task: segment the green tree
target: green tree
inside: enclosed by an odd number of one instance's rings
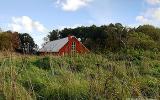
[[[21,50],[25,53],[32,53],[33,52],[36,45],[34,42],[33,38],[27,33],[21,33],[23,34],[19,34],[20,40],[20,50]]]
[[[59,30],[54,30],[48,33],[50,34],[46,37],[49,38],[50,42],[51,41],[58,39],[60,35],[59,32]]]
[[[150,25],[146,25],[140,26],[137,28],[129,28],[124,26],[120,23],[111,24],[112,24],[100,26],[93,25],[88,27],[83,26],[75,28],[65,28],[62,30],[61,31],[55,30],[49,33],[48,37],[50,41],[57,40],[55,39],[67,37],[69,35],[73,35],[77,37],[77,38],[81,38],[82,41],[81,42],[88,48],[93,51],[96,51],[97,49],[100,51],[107,49],[108,50],[114,51],[118,51],[125,48],[129,45],[129,47],[132,48],[137,48],[138,44],[142,44],[138,46],[142,46],[142,49],[150,49],[154,47],[155,48],[159,48],[160,51],[160,45],[156,45],[156,44],[160,44],[160,29]],[[137,34],[134,38],[135,33],[137,33]],[[147,43],[149,43],[149,46],[147,46]],[[132,42],[134,43],[130,44],[132,40]],[[142,33],[144,34],[139,34]],[[137,38],[138,40],[135,39]],[[142,39],[141,41],[139,40]],[[145,45],[146,47],[143,46]],[[144,42],[143,40],[144,38]],[[136,41],[133,41],[134,40]],[[140,42],[137,42],[138,41]],[[129,41],[129,44],[128,43]]]
[[[136,32],[141,32],[145,34],[150,36],[153,40],[158,41],[159,41],[160,44],[160,28],[157,28],[151,25],[142,25],[144,26],[139,26],[136,30]]]
[[[108,25],[108,28],[107,26],[105,30],[106,34],[106,41],[107,39],[106,43],[106,47],[109,48],[109,49],[114,51],[119,50],[122,48],[124,48],[126,45],[127,29],[127,28],[123,26],[121,25],[123,24],[117,23],[115,25],[113,24]]]
[[[157,43],[149,36],[143,33],[139,32],[132,32],[134,33],[130,33],[128,36],[127,40],[127,44],[129,48],[139,49],[148,50],[152,50],[157,47]]]

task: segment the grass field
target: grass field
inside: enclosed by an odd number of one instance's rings
[[[144,52],[130,50],[125,53],[116,53],[108,52],[104,54],[93,54],[93,53],[82,55],[69,56],[57,57],[49,55],[47,56],[43,56],[23,55],[11,53],[6,52],[0,53],[0,100],[36,100],[34,99],[41,100],[118,100],[125,100],[128,98],[137,98],[144,99],[148,98],[153,99],[160,99],[160,53],[158,52],[142,51]]]

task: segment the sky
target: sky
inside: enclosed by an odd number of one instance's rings
[[[149,24],[154,25],[158,27],[160,26],[160,0],[0,0],[0,28],[5,31],[8,30],[17,31],[21,33],[29,33],[34,39],[35,43],[39,45],[40,47],[43,42],[44,42],[43,38],[47,36],[48,33],[54,29],[62,29],[66,27],[70,28],[74,28],[78,26],[89,26],[94,24],[95,25],[102,25],[112,23],[121,23],[126,26],[135,27],[139,25],[145,24]]]

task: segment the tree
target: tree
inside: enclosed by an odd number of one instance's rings
[[[113,51],[118,51],[125,48],[129,45],[130,48],[140,48],[136,46],[142,46],[141,50],[142,49],[150,49],[156,46],[156,48],[159,48],[160,50],[160,46],[159,46],[155,44],[160,44],[160,29],[150,25],[146,25],[140,26],[137,28],[132,28],[124,27],[121,23],[117,23],[113,24],[112,23],[108,25],[98,26],[94,25],[87,27],[83,26],[75,28],[65,28],[62,30],[61,31],[55,30],[49,33],[48,37],[50,40],[51,41],[55,40],[59,38],[63,38],[68,36],[69,35],[73,35],[77,37],[77,38],[81,38],[82,41],[81,42],[88,48],[93,51],[97,51],[97,47],[99,51],[101,51],[105,49]],[[147,46],[147,42],[148,44],[150,46]],[[139,38],[141,39],[143,40],[139,40]],[[132,40],[132,44],[131,42]],[[138,35],[135,35],[136,34]],[[59,36],[61,37],[58,37]]]
[[[136,32],[132,32],[134,33],[130,33],[128,36],[128,38],[127,42],[128,48],[140,49],[147,50],[152,50],[157,47],[157,43],[149,36],[143,33],[139,32],[140,33]]]
[[[127,28],[123,26],[121,25],[123,24],[117,23],[115,25],[113,24],[108,25],[108,28],[107,26],[105,30],[106,34],[106,47],[110,49],[111,50],[116,51],[114,50],[119,50],[125,47],[126,45],[126,40],[127,32]]]
[[[6,32],[2,32],[0,35],[0,50],[11,50],[12,48],[11,35],[10,34]]]
[[[50,41],[57,40],[58,39],[60,35],[58,30],[53,30],[53,31],[48,33],[50,34],[46,37],[48,37]]]
[[[5,32],[1,32],[0,35],[0,50],[5,50],[16,51],[14,50],[18,49],[19,45],[19,36],[17,32],[12,33],[11,31],[7,31]]]
[[[10,33],[12,34],[11,38],[12,44],[13,49],[16,50],[20,47],[20,40],[18,32],[12,32],[14,33]]]
[[[21,50],[25,53],[32,53],[33,52],[36,45],[34,42],[33,38],[27,33],[21,33],[23,34],[19,34],[20,40],[20,50]]]
[[[136,32],[141,32],[145,34],[150,36],[153,40],[158,41],[160,44],[160,29],[158,28],[153,27],[155,26],[149,25],[142,25],[144,26],[139,26],[136,30]]]

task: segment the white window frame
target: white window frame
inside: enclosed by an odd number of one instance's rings
[[[71,49],[72,53],[75,53],[76,51],[76,42],[72,42]]]

